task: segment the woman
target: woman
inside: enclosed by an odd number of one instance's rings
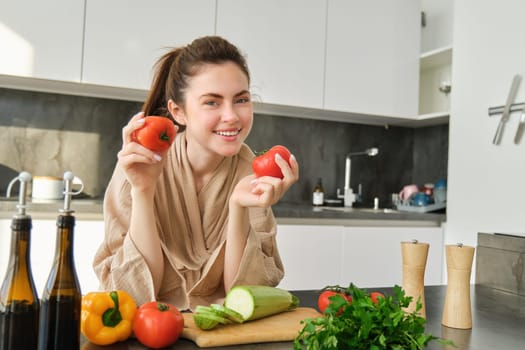
[[[158,61],[152,88],[141,113],[134,116],[123,129],[123,145],[118,155],[118,162],[106,192],[104,203],[104,212],[106,232],[105,239],[95,257],[94,266],[103,290],[122,289],[130,293],[138,304],[153,300],[162,300],[183,309],[220,301],[232,286],[238,284],[250,284],[277,285],[283,276],[283,267],[277,249],[275,237],[276,224],[271,208],[298,179],[299,168],[296,159],[292,156],[289,163],[276,156],[276,162],[282,170],[284,178],[263,177],[255,178],[251,170],[252,152],[244,142],[253,125],[253,108],[249,88],[250,78],[246,62],[236,47],[220,37],[211,36],[197,39],[187,46],[170,51]],[[131,134],[143,125],[144,115],[164,115],[173,118],[180,129],[172,147],[162,154],[156,154],[131,140]]]

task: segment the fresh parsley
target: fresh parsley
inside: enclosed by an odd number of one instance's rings
[[[406,296],[404,290],[399,286],[394,286],[394,295],[378,299],[378,304],[374,303],[366,292],[352,284],[343,291],[352,297],[352,302],[348,302],[343,296],[337,295],[330,297],[330,304],[322,317],[303,320],[304,327],[294,339],[294,350],[392,350],[417,350],[425,348],[431,341],[436,340],[443,344],[454,346],[453,342],[436,337],[431,334],[425,334],[425,327],[426,319],[417,314],[423,306],[418,299],[416,310],[409,314],[404,309],[410,305],[412,297]]]

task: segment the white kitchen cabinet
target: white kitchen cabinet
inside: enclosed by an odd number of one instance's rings
[[[83,33],[84,13],[84,0],[59,0],[39,1],[21,0],[15,1],[1,0],[0,5],[0,74],[36,78],[80,82]]]
[[[424,14],[424,20],[425,24],[421,29],[421,53],[433,52],[445,47],[451,47],[453,40],[453,12],[454,0],[441,0],[437,1],[433,0],[421,0],[421,10]]]
[[[409,0],[394,1],[384,0],[361,1],[355,0],[328,0],[328,12],[326,50],[326,67],[324,107],[329,110],[348,111],[359,113],[412,118],[416,118],[418,114],[420,37],[420,2]]]
[[[278,225],[277,230],[277,241],[281,258],[284,266],[285,275],[278,287],[291,290],[306,289],[319,289],[327,285],[335,285],[339,280],[341,271],[340,270],[342,256],[343,226],[337,226],[295,225]]]
[[[450,107],[450,92],[452,79],[451,75],[452,55],[453,39],[452,35],[453,29],[453,0],[434,1],[432,0],[422,0],[421,10],[424,14],[424,20],[425,24],[421,29],[421,46],[419,111],[420,117],[429,116],[448,116]]]
[[[425,273],[425,285],[437,285],[442,284],[443,250],[443,231],[441,227],[345,227],[342,244],[344,251],[341,272],[342,270],[341,281],[342,285],[347,285],[351,282],[362,288],[375,287],[390,287],[397,284],[402,286],[402,266],[401,243],[415,239],[422,243],[429,243],[429,251]]]
[[[264,0],[250,1],[248,5],[245,0],[218,0],[217,11],[217,34],[223,36],[239,47],[246,55],[251,74],[251,88],[260,102],[274,104],[318,108],[322,108],[325,48],[326,12],[326,0],[311,0],[307,1],[297,0],[284,1],[274,0]]]
[[[450,95],[452,78],[451,74],[452,58],[452,46],[447,46],[430,52],[426,52],[421,55],[420,67],[419,98],[419,113],[420,117],[425,116],[431,116],[448,115],[450,108]]]
[[[86,83],[140,89],[149,89],[153,73],[153,64],[170,48],[185,45],[198,37],[214,34],[215,30],[215,0],[197,0],[193,1],[175,0],[160,0],[152,2],[137,0],[115,0],[111,1],[97,0],[86,0],[86,17],[82,81]]]
[[[10,252],[11,237],[11,233],[10,228],[11,220],[5,219],[1,219],[0,222],[0,278],[2,282],[4,280]]]
[[[278,224],[277,242],[285,271],[285,276],[278,287],[292,290],[305,289],[319,289],[328,285],[348,286],[351,282],[361,288],[386,287],[402,284],[402,267],[401,242],[415,240],[430,244],[425,275],[425,285],[442,285],[443,257],[443,227],[409,227],[389,226],[385,227],[363,226],[315,225],[290,225]]]
[[[76,220],[74,236],[74,253],[75,265],[81,288],[83,294],[92,291],[98,290],[99,285],[98,280],[93,270],[92,264],[94,256],[100,244],[102,243],[104,235],[103,222],[98,221]],[[55,253],[56,235],[56,220],[33,220],[33,228],[31,234],[31,267],[36,288],[39,296],[41,296],[51,269]],[[11,237],[10,219],[0,220],[0,278],[4,278],[9,257]]]

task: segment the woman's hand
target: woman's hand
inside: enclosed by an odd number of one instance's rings
[[[283,179],[268,176],[264,176],[257,178],[253,175],[248,176],[242,179],[236,186],[230,199],[230,204],[236,204],[242,207],[270,207],[279,201],[290,187],[299,180],[299,168],[298,163],[293,154],[290,158],[290,165],[278,154],[275,155],[275,160],[284,175]]]
[[[118,153],[118,160],[119,166],[123,169],[127,179],[134,190],[143,192],[148,191],[153,191],[155,186],[156,181],[160,175],[163,165],[166,151],[160,154],[155,153],[136,142],[132,141],[132,133],[136,130],[141,128],[144,124],[144,113],[140,112],[132,117],[126,126],[122,130],[122,134],[123,144],[122,148]]]

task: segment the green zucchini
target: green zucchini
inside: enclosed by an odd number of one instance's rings
[[[242,315],[244,321],[250,321],[297,308],[299,300],[295,295],[285,290],[274,287],[258,285],[234,286],[227,294],[225,299],[224,306],[237,312]]]
[[[208,306],[197,306],[193,315],[193,319],[196,325],[203,330],[207,330],[215,328],[218,324],[229,324],[233,322],[217,312],[212,308]]]
[[[216,304],[211,304],[210,307],[220,315],[223,317],[228,319],[235,323],[242,323],[244,320],[241,314],[240,314],[234,310],[228,308],[222,305]]]

